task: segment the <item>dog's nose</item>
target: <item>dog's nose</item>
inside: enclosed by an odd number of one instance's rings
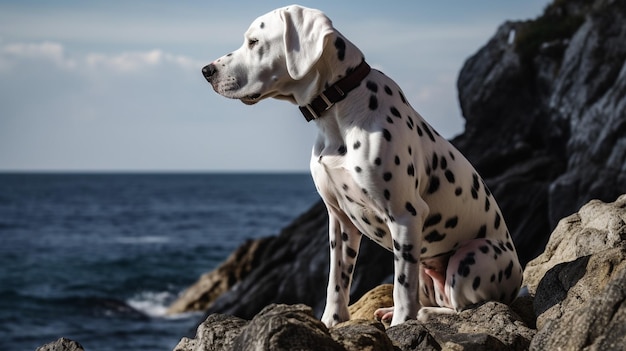
[[[204,68],[203,66],[202,72],[206,80],[210,82],[211,81],[211,77],[214,75],[217,70],[216,71],[216,66],[212,63],[208,65],[207,64]]]

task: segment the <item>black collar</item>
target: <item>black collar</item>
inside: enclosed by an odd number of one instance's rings
[[[304,106],[298,106],[308,123],[309,121],[320,118],[323,113],[329,109],[336,103],[344,99],[350,91],[358,87],[360,83],[369,73],[371,69],[369,65],[364,61],[352,71],[352,72],[329,87],[316,97],[308,104]]]

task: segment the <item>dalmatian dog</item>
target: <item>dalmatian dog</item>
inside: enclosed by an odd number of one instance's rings
[[[410,319],[426,319],[433,313],[453,313],[485,301],[493,300],[509,303],[516,299],[521,283],[522,271],[513,242],[496,201],[481,178],[464,156],[442,137],[413,109],[396,83],[379,71],[370,68],[359,49],[334,28],[328,17],[318,10],[293,5],[277,9],[256,19],[245,33],[243,46],[203,67],[203,74],[217,93],[252,105],[266,98],[284,99],[298,105],[307,120],[314,120],[320,132],[313,147],[310,168],[317,189],[326,205],[329,217],[330,267],[326,304],[321,320],[329,327],[349,319],[348,305],[352,278],[361,239],[363,234],[394,253],[394,306],[378,309],[375,315],[396,325]]]

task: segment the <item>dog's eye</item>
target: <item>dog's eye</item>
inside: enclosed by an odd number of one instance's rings
[[[248,46],[249,48],[253,48],[258,42],[258,39],[249,39],[248,42]]]

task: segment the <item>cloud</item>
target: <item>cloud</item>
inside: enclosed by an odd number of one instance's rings
[[[85,70],[107,70],[112,72],[131,73],[153,68],[164,65],[172,66],[188,70],[197,70],[204,62],[186,56],[169,53],[159,49],[155,49],[147,51],[133,51],[111,54],[92,52],[81,55],[68,55],[63,45],[57,42],[45,41],[36,43],[0,43],[0,71],[8,71],[15,68],[19,65],[34,61],[51,63],[59,68],[78,71]]]

